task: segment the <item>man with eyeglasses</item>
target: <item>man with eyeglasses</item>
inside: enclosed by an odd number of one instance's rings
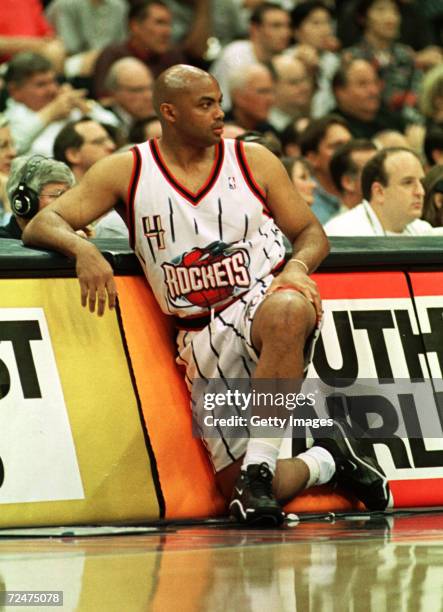
[[[71,168],[77,182],[79,182],[90,167],[96,162],[114,152],[117,147],[106,130],[101,124],[87,117],[67,123],[59,132],[54,142],[53,154],[55,159],[63,162]]]
[[[52,159],[40,156],[22,157],[17,158],[12,162],[10,174],[6,185],[6,189],[9,200],[12,204],[19,190],[26,190],[26,198],[31,197],[31,203],[29,209],[22,215],[16,212],[13,205],[13,213],[7,225],[0,227],[0,238],[21,239],[23,230],[35,214],[73,187],[75,183],[74,175],[66,164]],[[83,236],[87,235],[81,230]]]
[[[262,133],[277,132],[268,120],[268,116],[275,99],[273,74],[266,65],[259,63],[254,63],[246,67],[239,68],[231,73],[229,80],[229,85],[232,107],[230,111],[226,113],[226,119],[233,121],[238,125],[248,131],[257,131]]]
[[[305,64],[297,58],[290,55],[281,54],[275,57],[272,62],[276,74],[275,87],[275,102],[269,113],[269,121],[280,133],[297,118],[301,116],[310,116],[311,103],[314,91],[314,86],[312,78],[308,73]]]
[[[119,126],[127,136],[135,122],[154,115],[154,111],[152,99],[153,83],[153,77],[149,68],[137,58],[127,57],[119,60],[111,66],[105,80],[105,86],[110,98],[110,103],[105,107],[113,112],[120,122]]]
[[[54,142],[53,154],[55,159],[65,163],[72,171],[78,184],[81,181],[88,170],[97,162],[113,153],[116,149],[116,145],[104,127],[99,123],[87,117],[85,117],[77,121],[67,123],[58,134]],[[121,217],[115,210],[111,210],[94,224],[95,237],[102,238],[119,238],[128,236],[127,228]]]

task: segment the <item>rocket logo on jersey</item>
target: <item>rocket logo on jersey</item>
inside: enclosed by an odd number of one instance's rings
[[[165,282],[167,286],[169,300],[176,305],[179,300],[184,300],[189,304],[204,307],[208,307],[221,302],[238,293],[238,289],[246,290],[250,285],[251,281],[248,269],[250,261],[247,251],[240,248],[231,248],[231,245],[221,242],[214,242],[203,248],[195,248],[176,259],[171,263],[162,264]]]

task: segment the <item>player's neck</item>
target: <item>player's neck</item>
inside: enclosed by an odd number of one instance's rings
[[[173,139],[163,136],[158,141],[161,154],[168,163],[181,167],[185,169],[197,163],[207,160],[213,160],[215,155],[215,146],[197,146],[190,144],[178,143]]]

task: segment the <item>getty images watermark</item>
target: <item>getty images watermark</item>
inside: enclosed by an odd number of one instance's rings
[[[242,392],[237,389],[233,390],[228,389],[223,393],[215,393],[209,392],[203,393],[203,409],[209,413],[203,416],[204,426],[209,428],[226,427],[258,427],[284,430],[288,427],[311,427],[315,428],[333,425],[333,418],[299,418],[291,412],[302,406],[315,407],[315,396],[312,392],[307,394],[291,392],[286,393],[280,392],[262,392],[254,390],[247,392]],[[220,407],[222,415],[227,410],[234,410],[235,414],[216,416]],[[272,414],[267,414],[268,409]]]
[[[443,438],[443,383],[432,380],[386,379],[337,380],[325,381],[315,378],[303,380],[273,380],[221,379],[199,379],[194,381],[192,395],[194,435],[202,438],[221,437],[239,438],[250,437],[270,437],[283,436],[291,438],[328,435],[328,431],[334,424],[334,417],[346,418],[350,425],[356,424],[358,431],[366,432],[369,437],[382,439],[403,438]]]

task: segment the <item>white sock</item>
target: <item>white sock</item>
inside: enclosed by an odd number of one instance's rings
[[[325,448],[318,446],[314,446],[306,451],[297,455],[297,458],[302,460],[307,466],[309,470],[309,478],[305,488],[309,488],[315,485],[320,485],[329,482],[335,473],[336,468],[334,460],[331,454]]]
[[[267,463],[272,474],[275,474],[276,464],[283,438],[251,438],[249,441],[243,463],[242,468],[244,471],[250,465],[254,464]]]

